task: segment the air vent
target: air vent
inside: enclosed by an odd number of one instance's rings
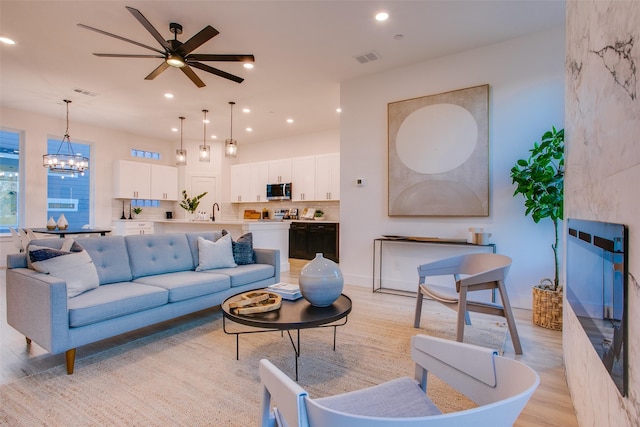
[[[85,89],[76,88],[75,87],[74,92],[85,95],[93,97],[94,97],[98,94],[89,91],[83,90]]]
[[[374,61],[380,59],[380,57],[377,52],[376,52],[372,50],[359,55],[358,55],[354,57],[359,63],[363,64]]]

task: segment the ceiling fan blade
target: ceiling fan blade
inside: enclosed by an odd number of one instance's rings
[[[171,67],[164,60],[160,65],[147,76],[146,75],[145,80],[152,80],[168,68]]]
[[[155,51],[161,54],[165,54],[165,52],[153,47],[148,46],[144,44],[122,37],[105,31],[79,23],[78,26],[82,28],[86,29],[105,35],[127,42],[147,49]]]
[[[176,50],[182,55],[186,55],[188,54],[209,40],[219,34],[217,30],[209,25],[208,25],[199,32],[184,43]]]
[[[165,56],[161,55],[146,55],[124,54],[118,54],[98,53],[94,53],[93,55],[100,57],[112,57],[133,58],[165,58]]]
[[[130,12],[145,28],[160,44],[167,51],[171,51],[171,48],[169,44],[153,26],[142,14],[139,10],[128,6],[125,6]]]
[[[239,77],[223,71],[198,62],[190,62],[189,65],[202,70],[219,76],[233,81],[239,83],[243,83],[244,79]]]
[[[182,70],[184,74],[188,76],[195,85],[199,88],[205,87],[206,85],[205,84],[195,73],[188,65],[184,65],[186,66],[180,68],[180,70]]]
[[[225,62],[229,61],[242,62],[255,62],[254,55],[246,54],[190,54],[187,59],[190,59],[198,61],[216,61]]]

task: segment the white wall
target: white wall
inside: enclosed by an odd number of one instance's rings
[[[493,234],[492,241],[497,244],[498,252],[513,257],[513,263],[507,283],[513,306],[530,308],[531,286],[544,277],[553,277],[553,253],[550,246],[554,239],[552,222],[536,224],[529,217],[525,217],[523,198],[512,198],[514,188],[509,177],[509,171],[517,159],[529,156],[528,150],[550,126],[564,127],[564,29],[537,34],[346,82],[341,85],[341,237],[341,267],[347,283],[372,286],[372,240],[384,234],[460,238],[467,238],[469,226],[483,227]],[[490,84],[490,216],[469,218],[387,217],[387,103],[474,86]],[[414,259],[402,256],[395,260],[392,253],[386,260],[393,266],[392,278],[415,290],[417,279],[416,268],[420,260],[441,256],[443,247],[439,247]],[[367,184],[361,188],[355,185],[356,178],[364,178]]]

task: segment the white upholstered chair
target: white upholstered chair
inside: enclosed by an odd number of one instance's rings
[[[494,350],[459,342],[423,335],[416,335],[412,340],[412,358],[416,364],[415,379],[404,377],[364,389],[317,399],[311,398],[305,390],[266,359],[260,360],[259,371],[262,387],[261,427],[281,426],[298,427],[354,427],[427,426],[432,427],[453,426],[457,427],[512,426],[539,383],[539,377],[534,370],[520,362],[501,356]],[[476,403],[478,407],[442,415],[425,393],[428,373],[436,376]]]
[[[501,316],[506,319],[513,344],[516,354],[522,354],[522,349],[515,321],[512,312],[504,281],[511,264],[511,258],[503,255],[488,253],[473,253],[446,258],[418,266],[419,279],[414,322],[414,327],[419,328],[422,309],[422,302],[425,295],[457,311],[457,325],[456,340],[462,343],[464,334],[464,325],[470,323],[469,311]],[[500,296],[500,303],[469,300],[469,292],[488,290],[492,292],[497,289]],[[455,288],[439,285],[429,284],[426,278],[436,276],[444,276],[452,275],[455,281]]]

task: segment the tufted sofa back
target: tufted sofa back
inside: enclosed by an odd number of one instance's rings
[[[131,270],[134,279],[140,277],[181,271],[194,270],[195,266],[189,244],[185,233],[171,233],[169,234],[146,234],[125,236],[125,241],[128,253]]]

